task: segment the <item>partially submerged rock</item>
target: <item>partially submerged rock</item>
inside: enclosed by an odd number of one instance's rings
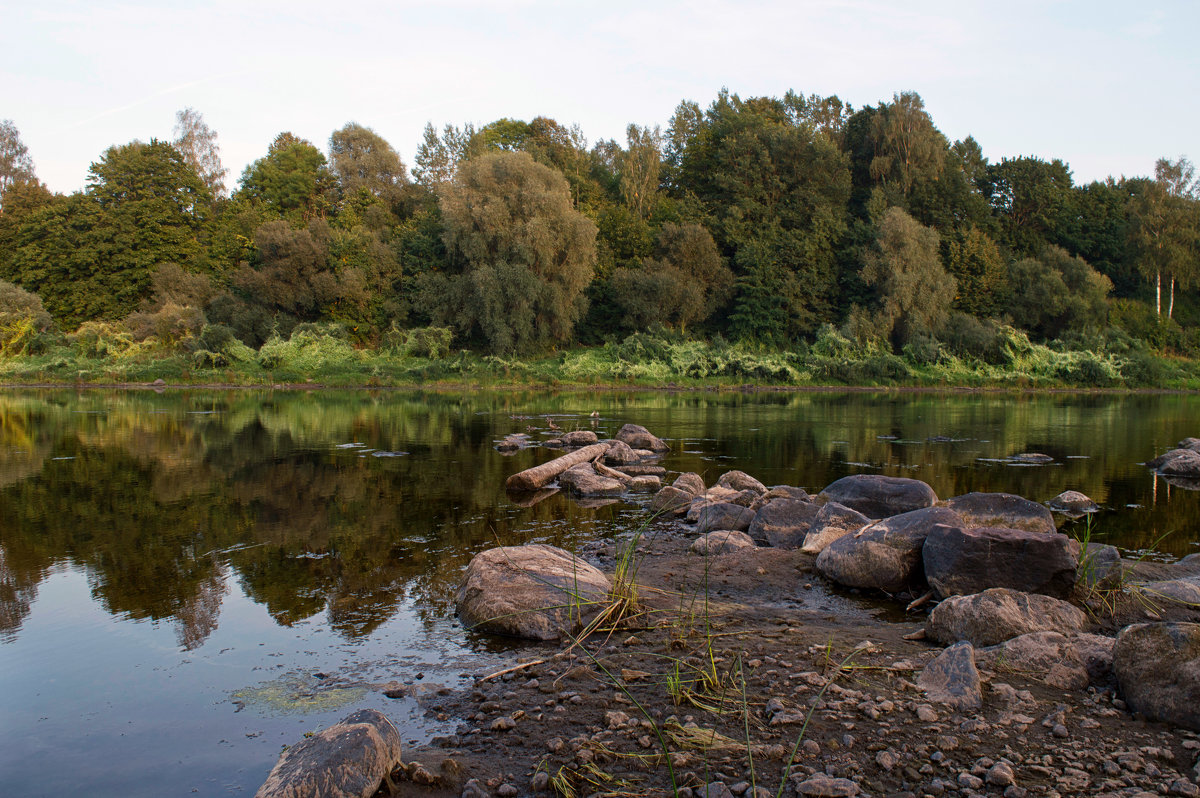
[[[1200,625],[1191,623],[1152,623],[1130,625],[1118,635],[1114,651],[1114,671],[1125,700],[1133,710],[1152,720],[1165,721],[1200,732]]]
[[[1087,621],[1086,615],[1078,608],[1064,601],[1043,595],[1026,593],[1005,588],[992,588],[977,594],[947,598],[935,607],[926,621],[926,633],[931,640],[944,644],[966,639],[977,647],[991,646],[1029,632],[1054,631],[1062,633],[1077,633],[1083,630]]]
[[[614,438],[625,443],[634,449],[644,449],[656,452],[665,452],[670,450],[670,446],[651,433],[643,426],[632,424],[626,424],[615,434]]]
[[[973,492],[945,500],[940,505],[951,508],[962,517],[967,527],[1000,527],[1040,532],[1056,532],[1056,526],[1053,515],[1045,506],[1016,495],[1005,493]]]
[[[802,547],[803,552],[816,555],[820,553],[834,541],[847,534],[858,530],[870,523],[870,519],[861,513],[837,502],[830,501],[822,506],[813,520]]]
[[[926,537],[937,525],[959,525],[963,521],[954,511],[944,507],[926,507],[886,518],[835,540],[817,557],[816,568],[829,579],[844,586],[880,590],[893,593],[912,588],[923,583],[922,550]]]
[[[1177,450],[1178,454],[1155,469],[1162,475],[1168,477],[1179,477],[1191,480],[1200,479],[1200,453],[1189,449]]]
[[[975,662],[973,646],[969,642],[963,641],[950,646],[924,668],[916,683],[926,694],[930,700],[947,705],[956,710],[964,712],[982,708],[982,691],[980,677]]]
[[[567,447],[579,447],[593,444],[598,442],[598,436],[594,431],[588,430],[578,430],[564,433],[560,438],[563,445]]]
[[[285,750],[256,794],[256,798],[368,798],[376,793],[395,765],[401,762],[401,736],[387,717],[374,709],[362,709],[348,716],[338,723],[311,736]]]
[[[708,556],[718,555],[749,548],[755,548],[755,541],[746,533],[734,530],[718,530],[703,535],[696,539],[689,548],[692,553]]]
[[[794,549],[802,546],[814,519],[820,509],[809,501],[783,498],[772,501],[758,509],[749,527],[749,534],[754,540],[777,548]]]
[[[1047,502],[1048,506],[1055,511],[1073,515],[1080,515],[1098,511],[1099,507],[1091,498],[1078,491],[1068,490],[1062,492]]]
[[[1053,462],[1054,458],[1043,453],[1031,452],[1024,452],[1011,455],[1007,458],[1008,461],[1021,464],[1047,464]]]
[[[611,582],[604,573],[564,550],[543,544],[527,544],[522,546],[498,547],[477,554],[469,564],[456,596],[456,609],[465,626],[472,629],[539,640],[554,640],[578,631],[584,619],[611,591]]]
[[[931,487],[925,483],[915,479],[867,474],[861,474],[844,477],[832,483],[821,491],[820,498],[826,501],[834,501],[862,513],[870,518],[882,518],[932,506],[937,502],[937,496]]]
[[[597,473],[596,469],[589,463],[583,463],[571,467],[558,476],[558,482],[560,486],[579,496],[588,497],[610,497],[623,495],[627,487],[623,481]]]
[[[1006,587],[1026,592],[1041,593],[1061,598],[1070,597],[1077,577],[1079,543],[1061,534],[988,527],[972,529],[950,526],[937,526],[925,539],[923,554],[925,576],[939,597],[974,594],[993,587]]]

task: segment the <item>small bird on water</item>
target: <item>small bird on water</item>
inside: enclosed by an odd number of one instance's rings
[[[561,429],[554,421],[550,416],[546,416],[546,420],[549,428],[556,431]]]

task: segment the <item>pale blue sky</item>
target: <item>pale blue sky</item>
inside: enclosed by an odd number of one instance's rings
[[[1029,154],[1068,161],[1078,184],[1110,175],[1150,175],[1157,156],[1199,158],[1196,90],[1200,85],[1200,2],[954,1],[714,0],[583,3],[535,0],[411,2],[272,0],[0,1],[0,118],[14,120],[42,178],[56,192],[82,188],[90,165],[112,144],[171,137],[176,110],[194,106],[217,133],[231,188],[247,163],[263,155],[276,134],[287,129],[326,149],[330,133],[351,120],[371,127],[393,144],[410,167],[424,125],[549,116],[566,125],[579,123],[589,141],[623,137],[628,122],[666,126],[676,105],[685,98],[707,106],[723,85],[744,97],[796,91],[836,95],[860,108],[909,89],[921,93],[936,124],[951,140],[974,135],[990,160]]]

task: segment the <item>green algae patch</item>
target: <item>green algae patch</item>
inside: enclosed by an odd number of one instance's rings
[[[324,686],[319,679],[291,674],[261,684],[255,687],[247,687],[232,693],[231,699],[236,703],[268,713],[288,715],[330,711],[361,700],[368,691],[363,686]]]

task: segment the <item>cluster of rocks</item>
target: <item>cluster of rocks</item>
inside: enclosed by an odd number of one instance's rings
[[[1180,441],[1175,448],[1146,462],[1145,465],[1164,477],[1173,484],[1190,489],[1200,489],[1200,438],[1189,437]]]

